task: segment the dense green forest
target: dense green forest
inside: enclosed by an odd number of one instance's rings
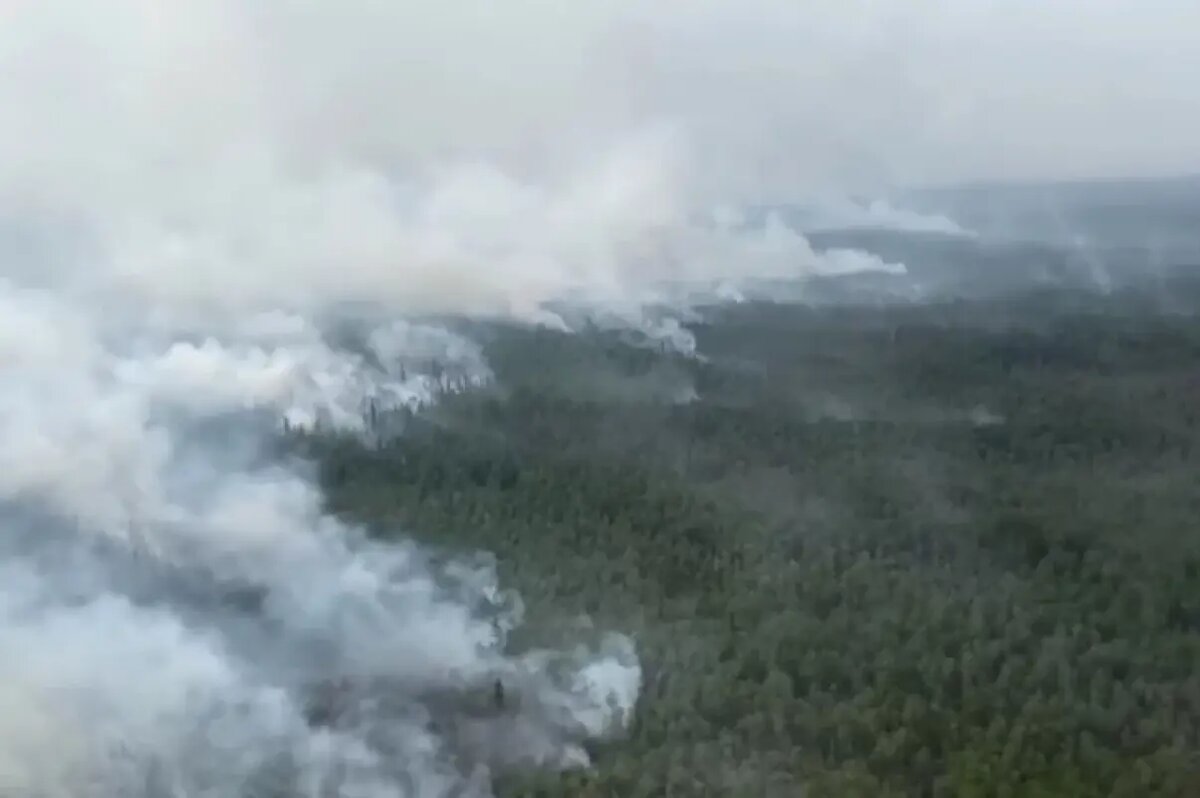
[[[499,558],[501,577],[528,602],[528,636],[555,640],[581,616],[634,637],[647,674],[635,721],[625,737],[596,745],[594,769],[570,773],[506,773],[496,786],[500,796],[1200,796],[1200,485],[1195,477],[1200,431],[1200,317],[1162,312],[1149,295],[1046,292],[1010,298],[914,305],[812,307],[750,303],[707,310],[693,327],[701,356],[687,357],[605,330],[571,336],[543,329],[481,325],[494,385],[448,397],[378,440],[296,432],[295,442],[318,461],[331,509],[383,535],[411,535],[451,551],[488,550]]]

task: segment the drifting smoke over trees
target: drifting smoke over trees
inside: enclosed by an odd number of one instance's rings
[[[506,796],[865,795],[1186,796],[1199,787],[1200,551],[1190,521],[1200,496],[1190,474],[1200,437],[1195,368],[1200,359],[1200,320],[1162,313],[1140,293],[1105,297],[1067,293],[927,306],[811,309],[755,304],[713,311],[695,327],[703,361],[627,345],[616,333],[571,337],[544,330],[493,328],[485,351],[497,377],[490,389],[453,396],[409,423],[403,437],[366,447],[353,438],[305,437],[296,441],[319,458],[331,508],[385,531],[396,524],[423,531],[429,544],[494,550],[503,580],[523,593],[532,636],[578,635],[577,618],[629,631],[638,641],[647,679],[629,735],[594,748],[596,768],[566,775],[505,774],[499,793]]]

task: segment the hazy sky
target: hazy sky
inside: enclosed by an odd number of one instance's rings
[[[767,179],[804,181],[805,175],[907,181],[1165,173],[1200,170],[1200,4],[1189,0],[952,0],[854,0],[837,3],[709,3],[712,14],[679,12],[682,22],[659,20],[660,41],[673,43],[654,52],[648,91],[662,107],[682,106],[706,122],[696,125],[716,138],[727,137],[739,151],[759,153]]]
[[[558,0],[395,0],[264,0],[4,0],[0,33],[0,176],[12,180],[53,163],[57,180],[117,179],[113,171],[142,156],[169,170],[186,160],[232,159],[257,146],[303,166],[313,158],[366,158],[399,170],[466,155],[521,169],[548,169],[652,124],[670,127],[690,159],[692,180],[718,193],[794,192],[835,185],[1200,171],[1200,4],[1192,0],[845,0],[806,3],[795,0]]]

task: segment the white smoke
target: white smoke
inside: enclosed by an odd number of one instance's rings
[[[526,16],[537,8],[523,3],[494,32],[470,14],[422,7],[387,12],[376,4],[270,4],[256,12],[232,2],[174,4],[169,12],[126,0],[95,7],[62,1],[18,6],[3,27],[5,67],[0,74],[0,206],[16,217],[65,219],[92,259],[60,265],[60,284],[92,297],[177,313],[240,314],[266,309],[308,312],[333,302],[379,302],[407,312],[463,312],[537,318],[542,304],[571,294],[616,303],[668,283],[756,275],[800,277],[820,270],[822,261],[801,237],[698,225],[706,209],[692,192],[705,170],[704,154],[689,149],[691,128],[631,113],[595,87],[619,88],[612,75],[593,75],[572,49],[607,46],[612,19],[566,13],[539,48],[523,53],[508,49],[542,37]],[[558,143],[538,154],[512,152],[514,142],[552,138]],[[467,104],[482,100],[492,80],[500,81],[492,107],[483,113]],[[573,128],[597,112],[610,121],[584,136]],[[491,32],[500,42],[488,47],[472,38]]]
[[[155,794],[148,780],[165,779],[184,795],[239,794],[286,758],[294,782],[338,780],[345,793],[372,784],[370,795],[443,795],[467,778],[452,765],[457,743],[431,733],[421,695],[490,685],[490,677],[524,667],[502,653],[505,629],[518,621],[486,562],[439,566],[412,545],[377,546],[322,513],[320,495],[302,474],[254,460],[254,440],[212,440],[213,429],[255,434],[236,419],[248,409],[293,410],[312,406],[351,417],[348,403],[363,386],[380,386],[360,360],[305,337],[266,351],[244,344],[167,342],[159,357],[133,354],[152,350],[158,335],[125,342],[120,352],[103,347],[104,324],[51,294],[0,285],[0,396],[0,505],[4,527],[0,558],[0,641],[3,645],[0,792],[32,796]],[[612,723],[596,725],[595,713],[611,713],[608,695],[542,674],[529,690],[564,704],[583,726],[578,731],[559,718],[521,718],[551,764],[579,763],[578,739],[616,726],[636,698],[637,660],[600,651],[579,660],[580,675],[595,667],[614,668]],[[306,692],[333,678],[351,678],[359,686],[382,682],[411,704],[370,712],[337,733],[312,729],[304,719]],[[478,368],[478,353],[466,342],[442,331],[397,323],[377,330],[371,341],[381,362],[404,352]],[[250,611],[230,599],[240,589],[260,596]],[[404,793],[400,784],[425,779],[428,790]],[[371,736],[380,723],[389,731],[386,747]]]
[[[0,795],[231,796],[288,787],[292,794],[417,797],[487,794],[487,766],[521,762],[563,767],[587,763],[581,740],[621,730],[637,699],[641,671],[631,641],[615,636],[592,650],[506,655],[505,632],[519,622],[519,603],[504,592],[487,560],[444,563],[412,544],[379,545],[322,512],[321,495],[304,471],[266,458],[262,445],[276,422],[361,428],[367,406],[417,406],[491,379],[479,347],[429,319],[438,314],[507,318],[571,328],[564,305],[685,350],[695,344],[680,321],[697,298],[741,295],[741,284],[892,267],[864,253],[818,253],[776,219],[757,229],[710,221],[709,193],[696,190],[707,154],[689,149],[693,131],[624,108],[622,88],[594,74],[593,49],[610,34],[611,19],[600,11],[554,15],[534,2],[513,7],[520,24],[499,26],[490,4],[471,2],[454,11],[421,4],[192,2],[8,3],[0,29],[0,220],[35,243],[20,253],[0,252],[0,690]],[[462,707],[498,677],[519,688],[521,707],[489,719],[473,718]],[[337,342],[337,327],[349,317],[365,330],[356,347]],[[311,701],[338,704],[327,727],[309,718]],[[531,15],[558,27],[549,38],[527,23]]]
[[[849,199],[826,199],[807,212],[801,227],[809,232],[832,230],[882,230],[909,233],[923,233],[965,238],[975,238],[976,234],[944,214],[924,213],[897,206],[884,199],[875,199],[865,202],[860,202]]]

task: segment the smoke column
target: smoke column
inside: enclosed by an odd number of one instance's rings
[[[323,513],[318,490],[303,466],[271,458],[268,445],[280,422],[357,429],[365,402],[420,406],[446,388],[424,366],[433,361],[457,374],[460,391],[491,378],[478,346],[430,319],[451,314],[571,327],[559,306],[676,336],[680,327],[644,311],[758,278],[798,280],[813,274],[898,267],[863,253],[820,254],[776,219],[751,229],[713,213],[688,125],[628,108],[621,84],[597,66],[615,28],[612,16],[516,2],[500,21],[492,4],[268,3],[47,2],[6,4],[0,33],[0,652],[0,796],[464,796],[489,794],[489,770],[508,764],[585,767],[584,739],[619,732],[633,712],[641,679],[635,643],[615,631],[588,648],[507,653],[506,634],[521,621],[519,598],[504,591],[486,554],[442,557],[413,544],[381,545]],[[519,711],[492,717],[471,711],[471,699],[499,678],[524,697]],[[364,352],[337,346],[330,332],[349,315],[368,327]]]

